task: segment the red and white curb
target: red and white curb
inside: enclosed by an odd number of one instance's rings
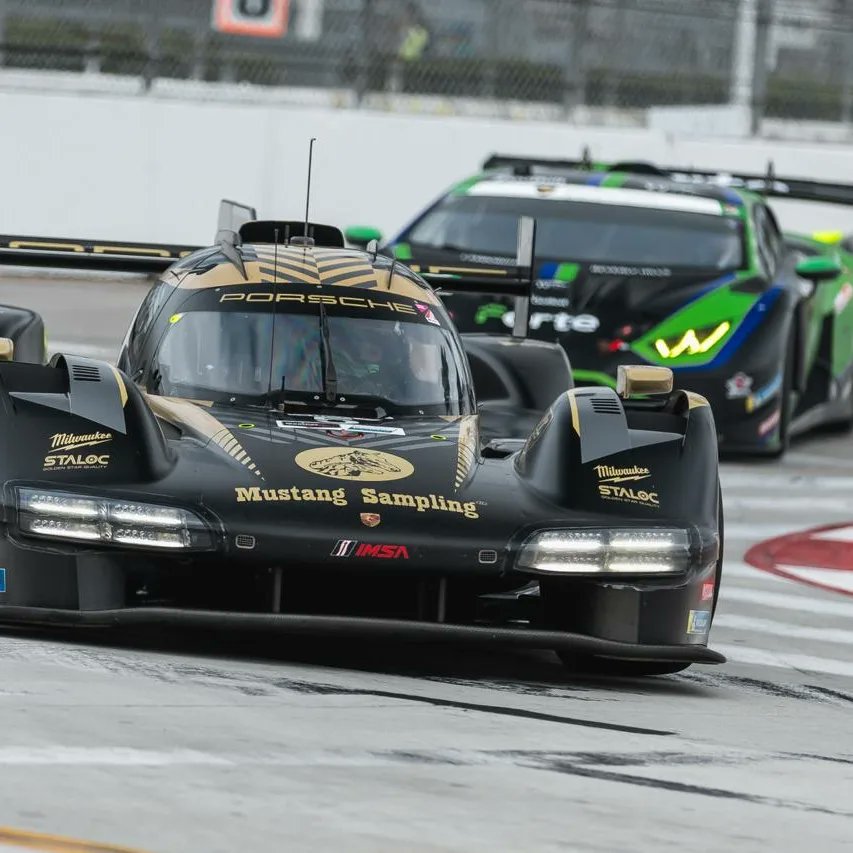
[[[846,523],[822,526],[765,540],[751,547],[745,554],[744,561],[761,570],[814,587],[853,597],[853,522]]]

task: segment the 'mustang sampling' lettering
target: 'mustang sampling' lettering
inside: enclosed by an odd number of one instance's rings
[[[471,501],[461,501],[437,494],[419,495],[397,492],[380,491],[373,488],[363,487],[359,492],[361,503],[365,505],[379,505],[411,509],[421,513],[432,512],[446,512],[460,514],[469,519],[479,519],[478,505]],[[349,502],[345,488],[327,489],[302,488],[294,486],[283,488],[265,488],[255,487],[235,487],[235,498],[238,503],[281,502],[319,502],[330,503],[339,507],[347,506]]]

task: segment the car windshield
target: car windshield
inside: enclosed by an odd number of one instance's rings
[[[420,219],[403,238],[415,247],[452,249],[464,253],[512,258],[515,253],[519,215],[533,216],[537,221],[537,252],[540,257],[579,262],[712,269],[737,269],[743,265],[742,227],[738,219],[726,216],[634,206],[557,200],[450,195]]]
[[[273,312],[270,306],[187,311],[173,316],[154,359],[147,384],[152,393],[186,398],[263,404],[292,401],[307,405],[380,405],[389,413],[463,414],[469,410],[470,385],[464,356],[441,308],[395,297],[395,302],[369,300],[363,297],[329,297],[336,300],[380,307],[371,311],[324,306],[327,337],[323,335],[323,322],[318,304],[282,307]],[[326,400],[324,379],[335,377],[334,400]]]

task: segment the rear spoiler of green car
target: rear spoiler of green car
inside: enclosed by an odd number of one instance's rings
[[[589,149],[585,147],[581,159],[553,159],[494,154],[483,163],[483,170],[508,169],[518,176],[557,174],[563,171],[603,171],[662,177],[680,183],[706,185],[746,190],[770,197],[844,205],[853,205],[853,184],[777,176],[773,161],[769,161],[765,174],[734,172],[723,170],[706,170],[689,167],[659,166],[651,162],[635,161],[597,162],[591,158]]]

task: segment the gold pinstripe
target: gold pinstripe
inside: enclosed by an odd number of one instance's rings
[[[114,374],[118,389],[122,407],[124,408],[126,405],[128,397],[127,389],[121,375],[114,366],[110,366],[110,368]]]
[[[459,431],[457,447],[457,455],[454,485],[456,489],[460,488],[470,476],[476,463],[477,449],[479,438],[476,416],[467,415],[462,417]]]
[[[574,430],[579,437],[581,433],[579,412],[574,393],[571,389],[567,394],[569,404],[571,409],[572,423]]]

